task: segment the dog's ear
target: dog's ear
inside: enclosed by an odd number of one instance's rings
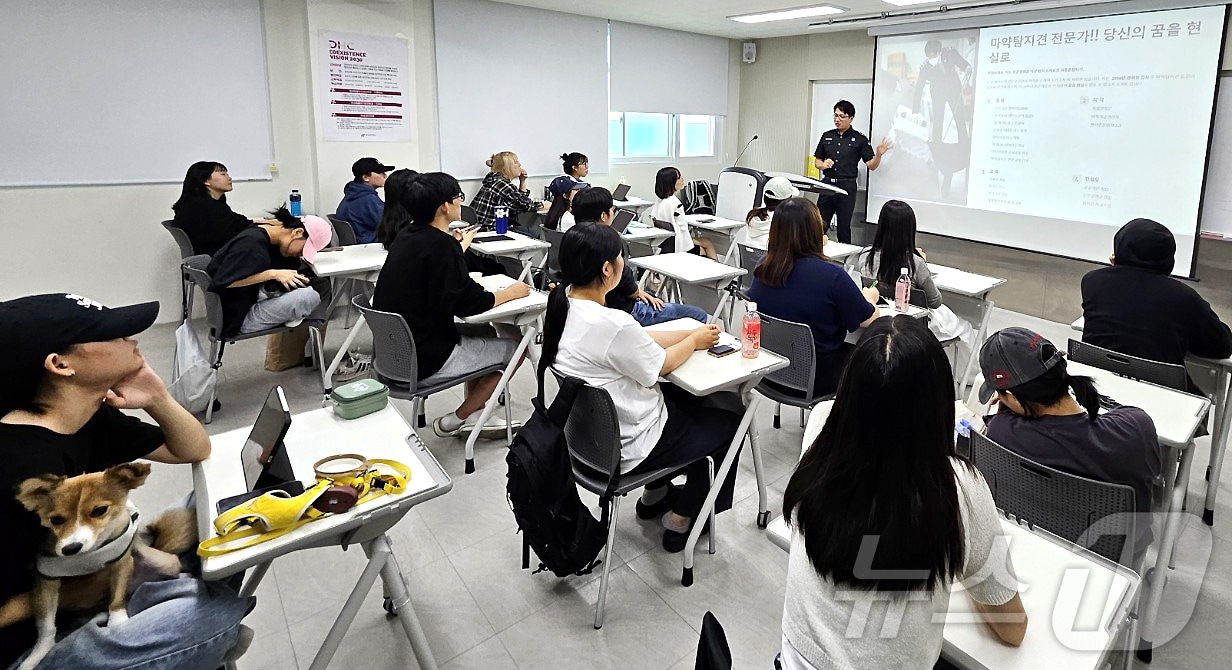
[[[50,499],[53,493],[60,483],[64,481],[65,477],[57,475],[46,474],[26,479],[18,484],[15,491],[15,497],[28,511],[35,511],[44,502]]]
[[[106,480],[113,482],[129,490],[135,489],[143,484],[151,471],[150,464],[138,462],[131,462],[114,466],[103,472]]]

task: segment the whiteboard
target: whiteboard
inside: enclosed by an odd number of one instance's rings
[[[4,44],[0,70],[0,178],[0,186],[182,182],[187,166],[198,160],[222,161],[235,179],[269,179],[273,148],[263,25],[259,0],[58,0],[54,2],[0,2],[0,44]]]
[[[1199,229],[1202,233],[1212,233],[1232,241],[1232,78],[1220,77],[1218,81],[1218,89],[1215,120],[1209,150],[1208,163]]]
[[[847,100],[856,107],[856,117],[851,127],[869,137],[871,126],[872,80],[845,80],[843,81],[812,81],[812,107],[810,133],[810,143],[806,149],[805,155],[812,156],[822,133],[833,128],[833,105],[840,100]],[[859,190],[867,190],[867,169],[861,161],[857,182]],[[875,145],[878,140],[870,139]]]

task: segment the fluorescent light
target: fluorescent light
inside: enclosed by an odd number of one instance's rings
[[[846,10],[830,5],[821,5],[808,7],[734,16],[728,16],[731,20],[744,23],[757,23],[817,17],[843,13]]]
[[[936,3],[939,4],[944,4],[944,2],[939,2],[939,0],[882,0],[882,2],[896,6],[902,7],[903,6],[909,6]]]

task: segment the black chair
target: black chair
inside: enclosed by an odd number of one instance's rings
[[[741,242],[736,244],[738,249],[739,261],[739,266],[748,272],[740,278],[740,288],[744,291],[748,292],[753,277],[754,271],[766,254],[767,250]]]
[[[466,223],[473,225],[478,223],[477,215],[472,207],[465,205],[461,205],[461,220]]]
[[[338,217],[334,213],[326,216],[331,223],[334,230],[334,234],[331,243],[336,242],[336,246],[348,246],[357,244],[357,238],[352,225],[347,221]]]
[[[431,395],[489,374],[504,372],[505,363],[491,365],[425,386],[418,376],[418,363],[414,339],[404,317],[400,314],[372,309],[366,296],[355,296],[353,303],[363,316],[371,331],[373,342],[373,359],[372,368],[376,374],[377,379],[389,387],[390,396],[411,401],[417,417],[417,426],[421,428],[426,426],[423,410],[424,401]],[[468,474],[474,472],[474,459],[473,448],[468,442],[465,470]],[[512,441],[510,402],[506,400],[505,405],[507,440]]]
[[[541,283],[540,288],[546,290],[549,281],[553,281],[560,276],[560,268],[559,259],[560,247],[564,237],[564,233],[558,230],[544,228],[542,231],[547,242],[551,244],[546,259],[546,271],[541,276]]]
[[[211,367],[216,370],[221,368],[226,344],[262,337],[293,329],[285,325],[248,333],[243,333],[232,336],[223,336],[223,315],[221,297],[209,289],[212,280],[206,269],[210,261],[210,255],[197,255],[185,259],[181,267],[184,276],[190,287],[195,286],[201,289],[205,303],[207,334],[211,347],[210,357]],[[308,326],[314,354],[323,376],[326,369],[321,328],[325,324],[306,321],[303,324]],[[213,407],[216,393],[212,393],[204,422],[208,424],[212,421]],[[323,386],[327,386],[327,381],[322,379]]]
[[[1188,379],[1186,368],[1182,365],[1159,362],[1119,353],[1092,344],[1068,339],[1068,353],[1071,360],[1107,370],[1123,376],[1184,392],[1188,392]]]
[[[810,327],[805,324],[788,321],[762,314],[761,346],[786,358],[789,362],[788,366],[767,374],[755,389],[760,393],[775,403],[773,426],[776,430],[781,428],[781,404],[801,408],[801,427],[805,422],[805,412],[812,409],[817,403],[834,398],[834,393],[823,394],[816,391],[816,348]]]
[[[171,235],[179,249],[182,262],[186,259],[195,255],[191,241],[186,232],[179,228],[174,226],[172,220],[165,220],[160,223]],[[181,302],[182,312],[182,320],[190,318],[192,303],[192,291],[188,282],[181,271],[181,288],[182,298]]]
[[[564,428],[575,479],[582,488],[602,497],[609,489],[609,481],[613,495],[607,500],[600,499],[600,504],[608,506],[608,534],[603,556],[600,586],[595,613],[594,628],[599,630],[603,626],[605,602],[617,525],[619,499],[628,493],[669,475],[680,468],[661,469],[634,476],[625,476],[620,473],[621,453],[620,433],[616,410],[610,396],[605,390],[582,383]],[[713,554],[716,550],[715,514],[712,508],[710,519],[709,552]],[[712,458],[707,457],[711,487],[713,487],[715,464]],[[564,377],[553,370],[558,382]]]

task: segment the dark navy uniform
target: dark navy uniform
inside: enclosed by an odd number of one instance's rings
[[[846,196],[830,193],[819,194],[818,204],[823,220],[828,221],[837,214],[837,227],[838,241],[849,244],[851,240],[850,223],[856,202],[858,167],[860,161],[868,162],[875,157],[875,151],[867,136],[850,127],[844,134],[833,128],[822,134],[814,154],[815,158],[822,160],[834,159],[834,166],[822,172],[822,181],[848,191]]]

